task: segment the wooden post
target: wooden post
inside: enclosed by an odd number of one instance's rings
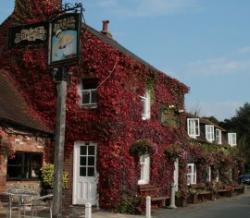
[[[57,97],[56,120],[55,142],[54,159],[54,163],[55,171],[53,189],[53,196],[54,194],[53,203],[53,218],[62,218],[62,200],[63,178],[64,158],[64,154],[65,132],[66,110],[67,83],[67,74],[64,69],[64,68],[57,70],[56,81],[57,79]]]

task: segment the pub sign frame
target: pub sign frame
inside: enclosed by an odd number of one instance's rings
[[[80,56],[80,42],[81,20],[81,13],[65,13],[52,21],[49,26],[49,36],[48,59],[48,65],[54,67],[62,65],[69,65],[74,63],[79,62]]]

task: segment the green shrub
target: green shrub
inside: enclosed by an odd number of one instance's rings
[[[130,214],[141,214],[142,212],[141,204],[142,200],[140,197],[133,197],[129,196],[129,197],[124,198],[120,203],[117,208],[117,212],[121,213]]]
[[[52,164],[45,164],[41,169],[41,175],[42,185],[46,188],[51,189],[53,188],[54,176],[54,165]],[[68,174],[69,173],[65,172],[63,174],[63,188],[67,188],[68,186],[69,179],[68,178]]]

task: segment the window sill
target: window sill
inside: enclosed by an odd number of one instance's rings
[[[39,178],[24,179],[16,178],[7,178],[7,180],[5,181],[10,182],[19,182],[19,181],[23,182],[30,181],[35,181],[33,182],[38,181],[39,181]]]
[[[84,109],[96,109],[97,108],[97,104],[85,104],[87,105],[84,104],[79,106],[81,107],[79,108]]]
[[[149,181],[141,180],[139,180],[138,183],[138,185],[145,185],[149,184]]]

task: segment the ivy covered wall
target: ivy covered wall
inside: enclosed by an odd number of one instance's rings
[[[123,192],[131,192],[135,194],[137,190],[137,182],[139,178],[139,161],[128,153],[131,145],[138,139],[148,139],[154,148],[155,152],[152,156],[151,175],[151,184],[161,187],[163,194],[169,192],[173,166],[166,159],[164,155],[165,148],[176,142],[185,143],[185,125],[180,125],[176,127],[164,126],[160,122],[162,106],[175,105],[176,109],[184,107],[184,95],[188,90],[186,86],[175,80],[139,61],[104,42],[85,27],[82,31],[81,44],[81,54],[82,60],[79,67],[71,67],[70,72],[72,72],[68,87],[67,104],[66,151],[66,159],[72,159],[73,146],[75,141],[93,141],[98,143],[98,171],[100,175],[98,187],[101,207],[109,208],[115,206],[119,201]],[[33,116],[38,116],[53,131],[55,124],[55,113],[56,89],[47,65],[47,48],[8,49],[6,32],[16,18],[16,14],[9,18],[1,27],[0,43],[1,47],[1,67],[9,72],[23,96],[33,109]],[[94,109],[88,109],[80,108],[77,88],[82,78],[94,78],[98,80],[98,107]],[[151,97],[151,118],[148,122],[141,119],[142,107],[140,96],[144,95],[146,87],[150,89]],[[182,123],[182,115],[177,113],[176,118]],[[72,172],[72,166],[67,170]]]

